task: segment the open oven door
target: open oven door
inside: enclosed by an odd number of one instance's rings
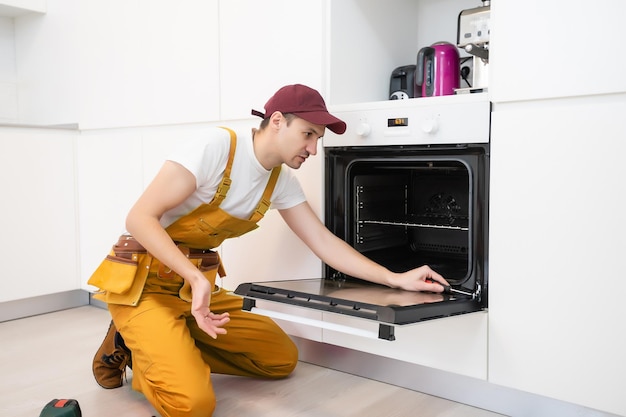
[[[244,297],[243,309],[272,317],[345,332],[368,337],[375,337],[387,340],[394,340],[394,326],[405,325],[433,319],[474,312],[482,310],[480,287],[473,294],[464,289],[457,289],[458,294],[448,294],[406,291],[387,287],[355,279],[319,279],[290,280],[255,283],[245,283],[238,286],[234,293]],[[266,300],[294,306],[309,308],[379,322],[377,335],[329,323],[256,308],[256,300]]]

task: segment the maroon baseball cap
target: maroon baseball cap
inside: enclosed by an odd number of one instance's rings
[[[252,109],[252,114],[263,118],[269,117],[276,111],[283,113],[292,113],[301,118],[311,123],[325,126],[336,134],[343,134],[346,130],[346,123],[329,113],[322,97],[319,92],[302,84],[286,85],[280,89],[269,99],[265,105],[265,114]]]

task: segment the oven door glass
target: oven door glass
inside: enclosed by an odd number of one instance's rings
[[[486,256],[487,252],[487,183],[488,171],[487,144],[439,147],[408,147],[334,148],[326,149],[326,202],[325,209],[326,227],[365,256],[395,272],[401,272],[427,264],[446,278],[454,288],[468,294],[446,295],[404,291],[373,284],[345,275],[325,264],[322,279],[249,283],[240,285],[234,292],[248,298],[269,300],[394,324],[405,324],[482,310],[487,306]]]

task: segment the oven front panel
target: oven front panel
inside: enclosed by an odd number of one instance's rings
[[[393,271],[400,272],[426,264],[439,272],[452,284],[471,292],[480,291],[485,295],[487,179],[488,159],[486,145],[471,145],[459,147],[411,147],[335,148],[326,150],[326,224],[329,229],[364,255]],[[325,277],[342,277],[340,273],[325,265]]]

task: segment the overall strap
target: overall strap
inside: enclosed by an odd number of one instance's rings
[[[215,204],[219,206],[226,196],[228,192],[231,185],[232,181],[230,177],[231,172],[236,148],[236,133],[232,130],[228,128],[220,126],[223,129],[229,132],[230,136],[230,146],[229,157],[222,180],[216,191],[216,192],[212,200],[209,204]]]
[[[256,223],[261,220],[269,208],[270,206],[270,199],[278,179],[281,169],[280,165],[272,169],[270,177],[263,194],[261,199],[255,210],[250,218],[250,220]]]

